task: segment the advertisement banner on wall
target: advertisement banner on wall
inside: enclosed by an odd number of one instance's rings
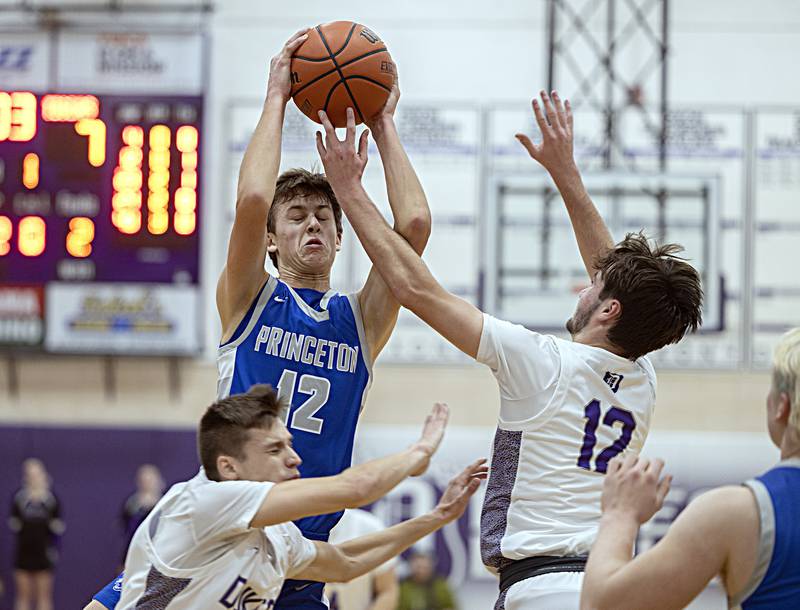
[[[50,39],[46,33],[41,31],[18,32],[1,32],[0,37],[0,90],[5,91],[31,90],[35,91],[48,89],[48,64],[50,53]]]
[[[673,484],[663,507],[640,531],[637,546],[637,552],[645,551],[661,539],[671,524],[690,501],[709,489],[721,485],[738,484],[767,470],[778,461],[779,455],[766,434],[679,432],[650,434],[644,455],[665,459],[665,471],[674,475]],[[450,479],[471,462],[480,457],[490,458],[494,430],[469,427],[452,427],[447,430],[444,440],[427,473],[421,477],[407,479],[369,508],[388,526],[425,513],[434,508]],[[414,548],[435,554],[438,571],[447,576],[453,588],[468,586],[474,599],[484,596],[485,600],[469,607],[491,607],[497,592],[497,579],[483,566],[480,551],[480,516],[485,488],[484,484],[473,497],[466,512],[460,519],[418,543]],[[354,453],[354,463],[359,463],[402,450],[417,440],[421,427],[366,425],[359,430]],[[706,608],[716,608],[718,604],[707,602]]]
[[[2,285],[0,289],[0,346],[25,347],[34,347],[41,344],[44,336],[44,286]]]
[[[196,287],[146,284],[88,284],[50,283],[47,288],[47,302],[58,303],[58,307],[48,308],[45,348],[53,352],[133,355],[191,355],[200,350],[198,327],[198,296]]]
[[[77,91],[91,93],[121,93],[130,94],[138,91],[149,94],[200,94],[202,90],[203,61],[202,38],[200,34],[190,33],[155,34],[140,32],[111,32],[101,33],[65,32],[59,37],[58,46],[59,65],[58,88],[64,91]]]

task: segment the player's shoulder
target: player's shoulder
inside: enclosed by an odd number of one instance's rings
[[[696,498],[684,509],[685,520],[706,531],[711,529],[723,532],[736,531],[732,529],[750,522],[758,515],[758,509],[756,498],[748,485],[727,485],[707,491]]]

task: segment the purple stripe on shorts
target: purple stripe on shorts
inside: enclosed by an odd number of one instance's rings
[[[511,561],[503,556],[501,550],[501,541],[505,534],[512,492],[517,476],[522,436],[522,431],[514,431],[504,430],[498,427],[494,440],[491,468],[481,516],[481,556],[485,565],[499,570]]]
[[[505,603],[506,597],[510,587],[508,587],[501,592],[498,598],[494,607],[494,610],[505,610]]]

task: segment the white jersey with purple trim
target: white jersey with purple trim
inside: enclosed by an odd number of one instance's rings
[[[609,460],[623,452],[639,453],[647,436],[655,403],[656,376],[651,363],[646,356],[632,361],[602,349],[533,332],[523,327],[485,315],[477,359],[491,368],[499,384],[501,408],[481,521],[481,547],[484,564],[495,571],[513,560],[542,555],[575,556],[587,555],[596,535],[601,512],[600,503],[603,478]]]
[[[176,610],[233,609],[256,608],[268,610],[274,606],[285,579],[296,575],[316,557],[316,547],[290,522],[262,528],[250,528],[249,524],[274,484],[266,482],[242,481],[211,482],[202,470],[193,479],[173,486],[154,508],[133,537],[126,560],[122,596],[116,610],[143,608]]]

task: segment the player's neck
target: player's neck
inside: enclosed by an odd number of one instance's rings
[[[798,433],[788,428],[784,433],[780,448],[781,461],[793,458],[800,458],[800,439]]]
[[[299,271],[287,268],[279,268],[280,279],[291,287],[297,289],[302,289],[306,288],[316,290],[322,292],[327,292],[330,288],[330,276],[329,272],[316,274],[303,271]]]
[[[625,357],[619,348],[608,341],[607,335],[603,332],[598,332],[603,329],[591,329],[587,327],[571,337],[574,342],[602,349],[618,356]]]

